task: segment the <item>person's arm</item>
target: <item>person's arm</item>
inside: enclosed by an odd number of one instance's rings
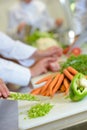
[[[0,97],[1,97],[7,98],[8,97],[10,93],[6,85],[3,81],[4,80],[0,79]]]
[[[3,82],[10,83],[11,83],[22,86],[27,86],[29,83],[31,76],[30,70],[29,69],[19,65],[10,61],[5,60],[1,58],[0,59],[0,77],[5,81]]]
[[[87,9],[86,4],[86,0],[82,1],[83,0],[77,0],[75,4],[75,8],[73,18],[73,26],[75,33],[76,36],[80,35],[82,32],[87,26],[87,21],[86,23],[87,19],[86,21],[87,15]]]
[[[56,55],[58,56],[62,54],[62,49],[58,47],[54,46],[47,49],[43,51],[38,50],[35,48],[31,46],[24,44],[23,43],[19,41],[15,41],[11,39],[11,38],[4,34],[0,32],[0,45],[1,43],[0,49],[0,53],[3,57],[16,60],[20,62],[22,65],[23,63],[25,67],[26,65],[24,64],[27,64],[27,66],[31,64],[29,63],[33,64],[35,60],[40,59],[46,57],[50,57],[48,56],[52,57]]]
[[[0,76],[5,82],[18,85],[21,86],[27,86],[29,84],[31,77],[34,77],[44,73],[48,72],[48,70],[50,63],[55,62],[57,59],[53,57],[54,58],[50,57],[46,57],[48,58],[45,58],[39,61],[34,65],[30,68],[27,68],[17,64],[10,61],[5,60],[0,58]],[[53,71],[55,69],[49,69]]]
[[[31,56],[37,49],[31,46],[29,46],[25,44],[23,44],[23,43],[19,41],[15,41],[13,40],[8,36],[0,32],[0,54],[5,57],[10,59],[21,60],[25,60],[30,58]]]

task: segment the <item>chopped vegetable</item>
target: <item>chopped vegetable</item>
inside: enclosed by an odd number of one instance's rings
[[[75,75],[70,85],[69,94],[70,99],[73,101],[79,101],[83,99],[83,98],[87,96],[87,81],[84,75],[80,73],[79,73]],[[85,86],[84,82],[85,80],[86,84]],[[83,79],[84,79],[84,80],[83,81]]]
[[[35,101],[40,100],[38,98],[30,94],[17,93],[10,93],[10,97],[9,95],[10,99],[17,100],[24,100]]]
[[[47,114],[48,114],[48,113],[52,108],[54,106],[49,103],[43,103],[41,104],[37,104],[31,107],[29,111],[28,109],[28,117],[31,118],[35,118],[39,117],[44,116]]]
[[[76,57],[77,56],[70,56],[67,60],[67,61],[62,64],[61,65],[61,72],[66,68],[69,66],[73,67],[75,69],[79,72],[84,74],[87,75],[87,55],[85,54],[83,54]]]

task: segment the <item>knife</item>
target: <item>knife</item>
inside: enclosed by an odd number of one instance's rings
[[[0,99],[0,130],[18,130],[18,121],[19,123],[18,118],[18,102],[16,101],[8,100],[4,99]]]

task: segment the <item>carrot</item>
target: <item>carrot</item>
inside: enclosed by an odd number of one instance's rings
[[[65,93],[67,94],[68,93],[70,84],[67,78],[64,78],[64,85],[66,89]]]
[[[59,72],[55,77],[51,83],[49,87],[50,91],[49,89],[50,92],[50,95],[52,95],[53,88],[56,84],[60,76]]]
[[[50,80],[48,79],[52,77],[52,75],[49,75],[45,77],[36,82],[35,84],[39,84],[48,80]]]
[[[79,72],[73,68],[74,67],[69,66],[67,69],[71,74],[75,75]]]
[[[55,86],[51,95],[52,96],[55,94],[60,87],[64,79],[64,74],[60,74],[57,84]]]
[[[60,92],[65,92],[66,88],[64,84],[63,83],[60,89]]]
[[[50,94],[48,90],[45,95],[46,96],[50,96]]]
[[[44,93],[41,93],[42,96],[46,96],[46,91],[42,92]]]
[[[71,80],[73,79],[73,75],[71,74],[70,73],[67,69],[64,69],[63,72],[68,79]]]
[[[43,94],[43,92],[47,89],[49,85],[52,81],[53,77],[49,78],[49,79],[45,85],[43,87],[41,91],[41,94]]]
[[[40,88],[37,88],[31,91],[30,93],[34,95],[38,95],[40,92],[42,88],[43,87],[38,87]]]

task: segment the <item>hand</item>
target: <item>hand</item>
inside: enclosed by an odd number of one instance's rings
[[[48,57],[50,58],[45,58],[39,61],[33,66],[30,68],[31,73],[31,77],[34,77],[44,73],[47,73],[48,71],[49,64],[52,62],[55,62],[56,60],[56,58],[54,58]]]
[[[41,59],[47,57],[56,57],[57,58],[62,55],[63,51],[63,49],[56,46],[52,46],[54,47],[51,47],[45,50],[39,50],[34,53],[32,57],[36,59],[36,60]]]
[[[17,32],[19,33],[23,30],[26,25],[26,23],[22,22],[24,23],[21,23],[18,27],[18,31]]]
[[[10,93],[4,82],[0,79],[0,97],[8,98],[6,97],[8,97]]]
[[[60,70],[60,64],[59,66],[58,61],[57,61],[50,63],[48,69],[49,67],[49,70],[53,71],[51,72],[56,72]]]

